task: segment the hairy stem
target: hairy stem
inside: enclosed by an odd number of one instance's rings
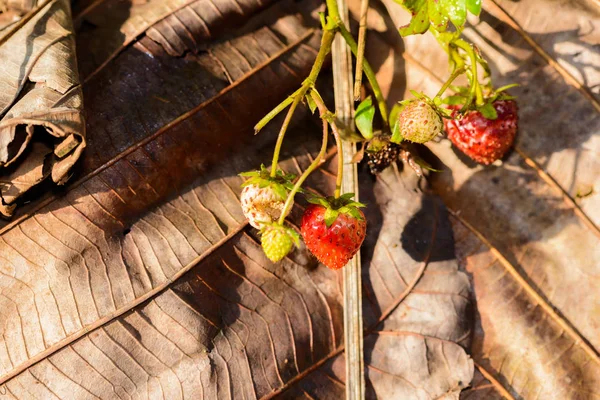
[[[296,194],[308,176],[318,167],[322,160],[325,155],[327,149],[328,135],[328,123],[324,118],[323,123],[323,134],[322,145],[319,153],[310,165],[297,180],[294,186],[288,195],[282,212],[278,222],[281,225],[283,225],[286,216],[289,212],[292,206],[294,198]]]
[[[365,74],[370,84],[377,101],[378,107],[383,120],[384,124],[388,125],[388,115],[387,106],[381,89],[377,81],[375,73],[365,57],[362,64],[362,66]],[[348,45],[355,56],[357,56],[358,46],[351,34],[341,22],[338,27],[340,33]]]
[[[328,122],[331,127],[333,134],[335,138],[338,155],[338,170],[336,180],[336,186],[334,195],[335,199],[340,197],[343,177],[343,160],[344,162],[342,147],[342,143],[339,131],[335,117],[335,115],[329,111],[317,90],[313,88],[310,93],[310,95],[319,110],[320,115],[323,120]]]
[[[440,89],[436,95],[435,98],[440,98],[447,89],[457,77],[464,73],[464,68],[456,68],[453,72],[448,79]]]
[[[469,57],[471,64],[471,87],[468,101],[465,105],[465,107],[468,107],[472,101],[474,96],[476,97],[476,105],[483,105],[484,101],[482,91],[478,81],[477,62],[476,56],[473,47],[468,43],[462,39],[458,39],[453,42],[457,47],[462,49],[466,52]]]
[[[271,171],[271,177],[275,177],[278,166],[278,161],[283,141],[288,127],[294,113],[298,105],[310,88],[313,87],[325,60],[327,56],[330,52],[332,43],[335,36],[335,31],[331,30],[325,30],[322,37],[320,48],[310,73],[301,86],[290,98],[294,97],[285,119],[280,130],[277,140],[273,156]]]
[[[294,98],[297,96],[301,89],[298,89],[267,114],[254,126],[255,134],[257,133],[282,111],[293,102]]]

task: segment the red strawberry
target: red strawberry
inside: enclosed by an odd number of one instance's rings
[[[321,262],[331,269],[339,269],[346,265],[353,256],[357,253],[365,238],[366,230],[366,222],[363,212],[357,207],[362,207],[362,204],[350,200],[353,194],[347,194],[337,199],[327,198],[329,199],[317,198],[309,201],[318,204],[311,204],[304,213],[301,226],[301,233],[307,247],[317,258]]]
[[[498,100],[491,103],[497,114],[497,119],[489,119],[485,117],[478,111],[470,111],[461,117],[456,110],[460,106],[452,106],[454,119],[444,119],[445,127],[448,137],[461,151],[474,160],[484,165],[488,165],[503,157],[512,145],[517,131],[518,124],[517,105],[514,100]]]

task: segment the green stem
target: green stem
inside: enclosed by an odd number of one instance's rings
[[[474,94],[476,97],[476,105],[483,105],[484,103],[482,91],[478,81],[477,62],[476,56],[472,46],[460,38],[452,42],[457,46],[464,50],[470,58],[471,66],[471,88],[469,98],[465,106],[468,107],[472,101]]]
[[[285,118],[279,133],[274,152],[271,169],[271,177],[275,177],[278,166],[278,161],[283,141],[288,127],[294,113],[299,103],[304,97],[309,89],[314,86],[320,71],[327,56],[331,50],[331,46],[336,32],[332,30],[325,30],[322,37],[320,48],[310,73],[301,86],[290,98],[293,97],[291,105]],[[282,105],[280,104],[276,109]]]
[[[440,98],[447,89],[457,77],[461,75],[464,71],[464,68],[456,68],[438,92],[435,97],[436,98]]]
[[[334,114],[329,111],[317,90],[313,88],[310,93],[310,95],[318,108],[322,119],[328,122],[331,127],[333,134],[335,138],[338,155],[338,169],[336,181],[336,186],[334,194],[334,198],[339,198],[341,193],[341,189],[343,177],[343,156],[342,143],[339,131]]]
[[[308,176],[318,167],[326,152],[327,147],[328,135],[328,124],[326,120],[323,120],[323,136],[321,149],[319,153],[310,165],[298,179],[295,184],[293,188],[290,192],[286,200],[285,204],[278,222],[281,225],[283,225],[286,216],[289,212],[293,204],[294,197]]]
[[[301,89],[298,89],[267,114],[255,125],[254,129],[256,134],[265,126],[275,117],[289,105],[292,103],[295,97],[299,93]]]
[[[365,57],[363,60],[363,70],[370,84],[377,101],[379,110],[385,125],[388,125],[388,115],[387,106],[381,89],[377,81],[375,73]],[[340,33],[348,45],[355,56],[357,55],[358,46],[351,34],[341,22],[337,25]]]
[[[336,27],[350,48],[355,57],[357,57],[358,51],[358,46],[356,42],[349,31],[347,30],[340,17],[338,6],[336,0],[326,0],[327,9],[330,17]],[[380,87],[378,83],[374,72],[367,60],[363,57],[362,67],[375,95],[381,115],[385,125],[388,125],[388,117],[387,106]]]

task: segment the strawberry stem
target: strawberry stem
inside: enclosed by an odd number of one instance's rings
[[[343,177],[343,157],[342,144],[340,135],[336,120],[335,115],[329,111],[317,90],[313,88],[310,93],[310,95],[319,110],[321,118],[331,126],[332,132],[335,138],[338,155],[338,169],[336,181],[336,186],[334,194],[334,198],[339,198],[340,196]]]
[[[443,94],[457,77],[464,73],[464,67],[458,67],[460,68],[455,68],[453,72],[448,79],[440,89],[436,95],[434,99],[440,98]]]
[[[388,125],[388,116],[387,105],[380,87],[377,81],[375,73],[365,57],[363,60],[362,66],[365,74],[370,84],[378,105],[379,110],[383,121],[385,125]],[[338,27],[340,33],[350,48],[353,54],[356,56],[358,52],[358,46],[352,35],[340,21]]]
[[[278,222],[281,225],[283,225],[286,216],[289,212],[292,206],[295,195],[299,190],[302,185],[306,179],[319,165],[325,154],[327,149],[328,133],[328,123],[324,118],[323,123],[323,136],[322,145],[319,153],[310,165],[297,180],[293,188],[290,192],[287,198],[282,212],[280,218]]]
[[[267,114],[255,125],[254,129],[256,134],[265,126],[275,117],[288,106],[292,103],[296,96],[300,93],[301,89],[298,89]]]
[[[470,106],[473,100],[474,95],[476,98],[476,104],[480,106],[484,104],[483,94],[478,80],[477,60],[473,46],[462,39],[457,39],[453,41],[453,44],[462,49],[466,52],[470,60],[471,66],[471,86],[469,94],[469,98],[465,104],[465,108]]]
[[[275,177],[278,166],[278,161],[284,137],[293,115],[298,105],[309,89],[313,87],[325,60],[331,49],[332,43],[335,36],[335,30],[331,29],[326,29],[323,34],[320,48],[310,73],[301,86],[290,98],[294,97],[280,130],[275,147],[271,169],[271,177]],[[273,117],[279,113],[278,108],[284,109],[287,105],[283,105],[285,101],[268,114],[274,113]]]

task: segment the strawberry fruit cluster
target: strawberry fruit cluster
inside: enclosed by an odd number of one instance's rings
[[[422,93],[410,90],[414,98],[401,101],[389,112],[372,68],[359,50],[364,47],[358,45],[341,20],[336,0],[326,0],[327,12],[321,14],[322,36],[320,48],[310,73],[300,88],[259,121],[255,127],[256,133],[283,110],[288,110],[277,139],[271,169],[261,166],[260,170],[240,174],[247,178],[241,197],[242,209],[250,224],[261,231],[262,247],[267,257],[274,262],[282,260],[295,246],[299,246],[301,236],[307,247],[323,264],[333,269],[342,268],[359,251],[366,234],[367,221],[361,209],[365,205],[353,200],[354,194],[340,194],[343,166],[340,131],[345,131],[344,137],[364,142],[362,149],[352,160],[358,162],[365,153],[372,174],[377,174],[400,159],[422,176],[422,168],[436,171],[414,153],[412,143],[423,144],[442,136],[444,132],[457,148],[478,163],[488,165],[502,158],[511,147],[517,132],[518,120],[516,100],[505,92],[515,85],[508,85],[494,90],[488,65],[477,48],[460,37],[468,14],[480,15],[481,0],[397,1],[412,14],[411,23],[398,29],[402,37],[431,31],[448,55],[451,73],[436,95],[431,98]],[[369,84],[374,98],[367,96],[355,109],[355,125],[360,135],[348,134],[348,127],[341,127],[334,114],[330,112],[314,86],[335,37],[340,34],[356,57]],[[296,109],[303,102],[313,111],[318,110],[323,124],[322,150],[300,177],[286,174],[278,168],[278,158],[287,128]],[[300,234],[284,222],[304,181],[320,165],[327,148],[329,129],[335,138],[338,151],[338,172],[335,195],[326,197],[311,197],[302,219]],[[469,83],[464,86],[453,86],[454,79],[464,75]],[[357,78],[355,92],[358,97],[361,79]],[[479,78],[479,69],[484,71],[483,78]],[[450,89],[453,93],[447,96],[443,95]]]

